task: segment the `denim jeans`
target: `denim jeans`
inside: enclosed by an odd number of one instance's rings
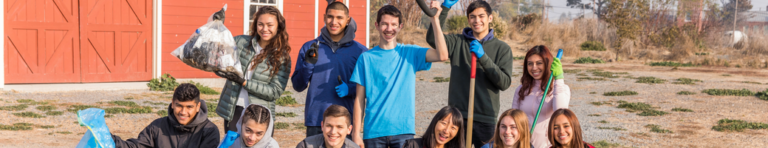
[[[367,148],[402,148],[406,141],[414,138],[414,134],[403,134],[401,135],[387,136],[369,139],[364,139],[364,146]]]

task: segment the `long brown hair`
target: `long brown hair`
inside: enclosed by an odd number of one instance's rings
[[[544,62],[544,69],[542,75],[540,88],[542,92],[544,92],[548,83],[551,72],[550,72],[553,57],[549,50],[546,46],[542,45],[538,45],[530,49],[526,54],[523,65],[523,75],[520,80],[521,84],[521,88],[518,94],[520,100],[524,100],[525,96],[531,93],[533,88],[532,87],[535,80],[528,72],[528,65],[527,63],[529,58],[534,55],[539,55]],[[550,85],[549,91],[544,94],[548,95],[552,93],[554,86]]]
[[[520,138],[516,143],[514,148],[530,148],[531,136],[529,129],[528,121],[527,116],[523,111],[516,109],[510,109],[503,112],[499,118],[498,123],[497,121],[496,128],[494,134],[491,139],[493,146],[492,148],[504,148],[504,141],[502,141],[500,130],[500,124],[503,118],[508,116],[512,118],[517,126],[517,128]]]
[[[278,9],[272,6],[265,6],[259,8],[257,12],[254,15],[254,21],[251,25],[250,35],[258,41],[260,37],[257,32],[258,32],[256,23],[261,15],[268,14],[276,16],[277,21],[278,23],[276,36],[272,38],[269,42],[261,52],[264,54],[259,54],[255,56],[252,60],[253,65],[249,69],[254,69],[260,62],[264,61],[265,58],[269,57],[268,61],[269,67],[264,71],[271,70],[270,78],[278,73],[280,69],[282,64],[286,64],[288,63],[283,61],[289,61],[290,56],[289,55],[291,48],[288,44],[288,39],[289,37],[286,31],[286,27],[285,18],[283,17]]]
[[[440,120],[448,116],[451,116],[451,123],[459,128],[455,137],[449,141],[443,146],[446,148],[465,148],[465,127],[463,121],[463,117],[461,113],[457,108],[449,106],[445,106],[440,110],[437,113],[433,118],[425,133],[424,133],[422,137],[423,147],[430,148],[437,147],[438,143],[437,143],[436,139],[438,135],[435,135],[436,126]]]
[[[569,121],[571,125],[572,129],[572,135],[573,137],[570,142],[571,148],[585,148],[585,145],[583,144],[582,131],[578,119],[575,114],[575,113],[570,110],[565,108],[562,108],[555,111],[552,115],[549,122],[547,131],[548,135],[548,139],[552,144],[553,148],[561,148],[564,146],[555,140],[557,136],[554,130],[555,118],[561,115],[565,116]]]

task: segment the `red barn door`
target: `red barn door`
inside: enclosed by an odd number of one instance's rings
[[[152,0],[80,0],[81,13],[80,13],[82,65],[82,82],[104,82],[127,81],[146,81],[151,79],[151,61],[152,41],[151,37],[152,25]]]

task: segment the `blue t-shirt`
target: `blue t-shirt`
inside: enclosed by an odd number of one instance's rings
[[[364,86],[367,100],[366,103],[364,123],[364,135],[363,139],[368,139],[386,136],[391,136],[405,134],[415,134],[415,72],[423,70],[429,70],[431,67],[431,62],[426,62],[426,53],[429,49],[414,45],[408,45],[398,44],[394,49],[385,50],[377,46],[362,54],[358,59],[350,81]]]

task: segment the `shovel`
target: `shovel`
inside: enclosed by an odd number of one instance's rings
[[[530,135],[531,133],[532,135],[541,110],[548,92],[550,85],[552,84],[553,74],[550,74],[549,81],[546,82],[548,82],[541,100],[533,123],[530,131]],[[561,59],[563,53],[563,49],[559,49],[557,56],[558,59]]]

